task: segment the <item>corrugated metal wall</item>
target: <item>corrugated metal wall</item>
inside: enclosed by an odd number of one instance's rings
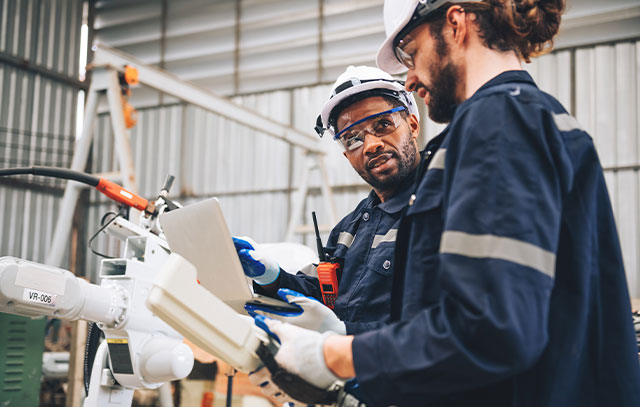
[[[79,38],[82,19],[82,0],[39,1],[31,0],[0,0],[0,167],[43,165],[70,167],[75,137],[75,116],[78,87],[83,86],[78,82]],[[64,181],[21,176],[0,179],[0,255],[11,255],[43,262],[52,235]]]
[[[382,14],[383,0],[320,0],[310,1],[288,0],[140,0],[133,2],[126,0],[96,1],[95,33],[96,39],[138,57],[144,62],[157,65],[199,85],[224,95],[233,95],[314,85],[331,82],[349,65],[372,64],[374,56],[384,37]],[[640,36],[640,4],[635,0],[567,0],[567,13],[563,18],[562,31],[556,43],[565,48]],[[158,104],[158,92],[147,91],[138,95],[138,101],[150,105]]]
[[[138,57],[146,63],[155,64],[199,85],[225,95],[289,88],[332,81],[343,69],[345,65],[371,63],[374,54],[384,37],[382,25],[382,0],[361,0],[355,1],[333,0],[302,1],[296,0],[224,0],[214,1],[192,0],[151,0],[131,2],[125,0],[97,1],[95,23],[96,39]],[[147,92],[137,96],[146,103],[154,104],[158,102],[157,93]]]

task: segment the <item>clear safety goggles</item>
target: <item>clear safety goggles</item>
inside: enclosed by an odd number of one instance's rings
[[[417,44],[415,40],[411,37],[407,35],[402,39],[398,43],[394,48],[394,52],[399,62],[409,69],[415,69],[414,56],[417,50]]]
[[[400,111],[407,111],[407,107],[401,106],[389,110],[371,115],[361,119],[349,125],[335,135],[335,139],[340,141],[345,150],[350,151],[354,150],[363,145],[367,133],[378,137],[382,137],[392,133],[400,126],[403,121]]]
[[[417,5],[410,20],[401,31],[397,34],[395,43],[393,44],[394,53],[399,62],[409,69],[415,69],[414,58],[417,48],[417,44],[408,34],[414,29],[420,25],[444,17],[447,7],[443,7],[450,3],[481,3],[485,0],[420,0]]]

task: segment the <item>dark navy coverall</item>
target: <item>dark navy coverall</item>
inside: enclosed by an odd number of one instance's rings
[[[493,78],[457,108],[451,123],[433,142],[442,144],[437,151],[431,144],[426,147],[431,158],[399,229],[396,258],[396,281],[404,281],[391,306],[397,311],[398,320],[377,330],[354,336],[353,355],[357,379],[369,406],[557,406],[640,406],[640,367],[630,311],[630,304],[618,237],[603,173],[591,138],[554,98],[540,91],[525,71],[510,71]]]
[[[345,259],[339,283],[338,297],[335,303],[334,313],[345,323],[348,335],[377,328],[388,322],[390,313],[390,296],[394,263],[394,256],[396,235],[402,212],[412,191],[414,177],[411,173],[392,197],[381,203],[374,191],[357,205],[355,210],[342,219],[331,232],[326,246],[335,250],[333,255]],[[317,277],[308,276],[300,272],[295,276],[281,271],[279,279],[280,287],[292,289],[321,300],[321,294]]]

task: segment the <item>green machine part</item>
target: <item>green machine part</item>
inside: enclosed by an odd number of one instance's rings
[[[46,318],[33,319],[4,313],[0,313],[0,407],[35,407],[39,406],[43,355]]]

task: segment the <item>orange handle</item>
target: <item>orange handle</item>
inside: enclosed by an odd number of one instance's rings
[[[141,197],[128,191],[119,185],[106,179],[101,178],[96,188],[98,190],[107,196],[116,201],[142,211],[146,209],[148,205],[148,201]]]

